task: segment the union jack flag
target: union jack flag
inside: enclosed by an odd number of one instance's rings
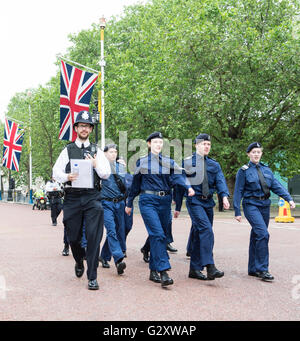
[[[89,111],[89,106],[94,84],[97,79],[98,75],[81,70],[68,64],[61,60],[60,89],[60,124],[59,139],[73,141],[76,139],[77,135],[73,129],[73,125],[79,112],[83,110]]]
[[[4,135],[3,148],[3,152],[2,165],[12,170],[19,171],[19,163],[22,149],[22,145],[24,136],[24,131],[20,128],[18,124],[12,121],[5,119]]]

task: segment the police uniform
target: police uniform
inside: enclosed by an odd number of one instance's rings
[[[51,180],[47,182],[45,189],[47,193],[47,196],[49,199],[51,209],[51,213],[52,225],[55,226],[57,225],[57,218],[59,215],[62,209],[62,200],[63,192],[62,192],[60,184],[52,180]]]
[[[84,270],[83,259],[85,255],[85,251],[80,244],[82,236],[82,223],[84,218],[85,223],[87,243],[86,257],[87,261],[87,277],[89,281],[88,289],[98,289],[97,277],[97,273],[99,249],[103,231],[103,211],[101,203],[99,199],[99,182],[100,178],[107,179],[111,173],[109,163],[104,154],[95,144],[91,144],[88,137],[83,144],[77,136],[75,142],[68,144],[63,150],[59,156],[53,168],[53,177],[59,182],[64,184],[65,194],[63,212],[64,216],[63,221],[65,225],[73,256],[76,262],[75,267],[75,273],[77,277],[82,277]],[[94,188],[72,188],[72,183],[68,181],[68,173],[71,173],[70,159],[85,159],[85,153],[90,153],[93,157],[96,152],[96,158],[97,166],[94,170]],[[93,122],[90,113],[86,111],[81,111],[77,116],[74,126],[79,123],[86,123],[93,126]]]
[[[124,251],[126,251],[125,242],[125,221],[124,217],[125,207],[125,200],[126,188],[124,183],[125,169],[123,165],[117,162],[111,163],[112,173],[108,179],[102,181],[101,200],[104,211],[104,225],[106,229],[106,239],[101,251],[100,257],[103,267],[109,267],[108,263],[112,255],[117,269],[118,274],[123,274],[126,265],[123,260],[124,256]],[[108,150],[110,146],[106,146],[104,151]]]
[[[141,158],[137,162],[137,167],[135,171],[131,188],[128,198],[127,206],[131,208],[135,197],[139,194],[139,208],[150,239],[150,260],[149,264],[150,272],[150,280],[157,282],[161,282],[162,286],[173,284],[173,280],[168,275],[166,271],[171,268],[169,261],[169,257],[166,248],[167,242],[165,232],[168,226],[170,218],[172,197],[171,188],[176,184],[189,188],[190,186],[185,183],[185,175],[174,172],[175,162],[171,158],[149,152],[149,154]],[[150,141],[155,138],[163,138],[161,132],[155,132],[150,135],[146,141]]]
[[[213,208],[215,204],[213,197],[214,192],[217,192],[220,197],[229,197],[229,191],[225,179],[219,163],[210,157],[204,156],[204,158],[195,152],[189,157],[184,160],[183,166],[187,174],[187,179],[192,183],[192,178],[196,176],[196,169],[199,169],[204,174],[202,183],[195,182],[192,186],[195,192],[195,196],[189,197],[183,192],[181,188],[176,188],[176,211],[181,211],[183,196],[186,196],[186,204],[192,223],[187,249],[190,256],[190,266],[189,277],[203,280],[207,279],[212,280],[219,277],[223,277],[224,273],[216,269],[213,256],[214,239],[213,226]],[[195,143],[199,140],[206,140],[210,141],[210,136],[207,134],[199,134],[196,139]],[[203,188],[205,175],[204,170],[206,168],[207,179],[206,183],[207,189],[205,194]],[[207,277],[201,272],[206,265],[207,271]]]
[[[287,190],[275,179],[271,169],[267,166],[260,162],[257,165],[251,161],[246,165],[242,166],[238,171],[236,175],[236,180],[234,192],[234,204],[235,216],[241,216],[240,203],[243,198],[242,203],[244,214],[251,226],[250,242],[249,247],[248,275],[260,277],[264,280],[272,280],[273,276],[268,273],[269,261],[269,252],[268,248],[269,236],[268,227],[270,216],[270,190],[287,201],[293,200]],[[261,148],[260,143],[254,142],[249,145],[246,151],[248,153],[254,148]],[[260,179],[260,171],[264,179]]]

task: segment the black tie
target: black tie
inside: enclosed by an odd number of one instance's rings
[[[84,149],[84,144],[82,142],[81,149]]]
[[[259,166],[260,165],[256,165],[256,168],[257,170],[260,183],[260,184],[265,195],[266,196],[270,196],[270,191],[265,179],[263,175]]]
[[[204,170],[204,175],[202,185],[202,195],[206,197],[210,194],[209,189],[208,178],[207,174],[206,163],[205,159],[203,160]]]

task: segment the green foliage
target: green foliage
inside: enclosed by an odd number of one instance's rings
[[[121,18],[110,18],[105,29],[105,108],[106,136],[117,142],[120,131],[127,131],[129,140],[136,138],[143,139],[154,130],[161,130],[168,139],[192,139],[200,132],[208,132],[212,137],[212,154],[222,165],[226,177],[232,184],[237,169],[248,160],[245,151],[249,142],[258,141],[264,145],[264,162],[287,177],[299,172],[300,166],[298,147],[300,142],[299,83],[299,59],[300,51],[299,36],[295,30],[299,28],[295,15],[300,12],[297,0],[265,0],[261,1],[243,0],[154,0],[144,5],[128,6]],[[57,139],[59,122],[59,76],[57,75],[46,86],[35,89],[31,101],[33,120],[33,158],[35,175],[49,177],[53,163],[63,144]],[[66,54],[70,59],[99,70],[100,50],[100,27],[94,23],[90,29],[68,37],[73,44]],[[24,94],[18,94],[12,99],[9,109],[20,120],[27,111],[28,100]],[[99,89],[98,84],[93,93],[91,110]],[[21,156],[26,167],[26,157]]]

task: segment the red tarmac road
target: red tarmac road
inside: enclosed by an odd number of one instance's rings
[[[63,257],[61,253],[63,246],[63,233],[62,214],[56,227],[51,226],[50,211],[32,211],[31,206],[7,203],[0,203],[0,321],[7,321],[217,321],[300,321],[300,218],[296,219],[295,223],[275,223],[273,218],[270,222],[270,272],[275,278],[274,282],[268,283],[247,275],[248,247],[250,227],[245,219],[239,224],[231,217],[233,213],[216,213],[214,226],[215,238],[214,256],[217,267],[225,272],[225,277],[211,281],[202,281],[188,278],[189,260],[186,256],[186,244],[190,227],[190,218],[184,214],[173,222],[174,246],[178,247],[178,253],[170,254],[172,269],[169,274],[174,280],[174,285],[164,289],[158,284],[149,281],[148,265],[143,261],[140,249],[146,237],[146,231],[139,213],[134,215],[134,226],[128,237],[127,266],[124,275],[118,276],[114,265],[109,269],[98,268],[99,291],[88,291],[86,273],[79,280],[74,273],[74,261],[72,256]]]

